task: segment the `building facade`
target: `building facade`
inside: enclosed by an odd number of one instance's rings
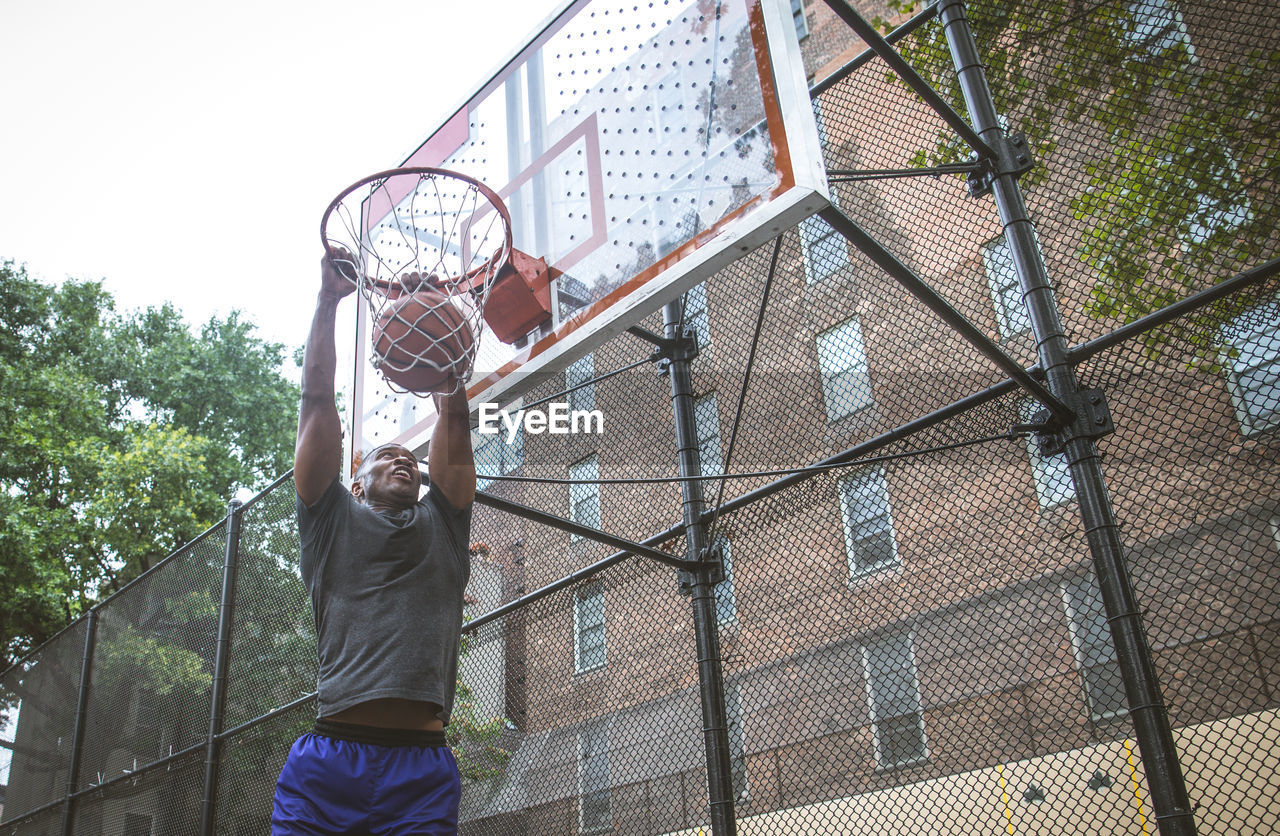
[[[960,832],[1017,825],[1018,832],[1143,832],[1153,816],[1117,661],[1064,455],[1043,451],[1034,438],[1005,440],[841,469],[717,520],[714,536],[730,570],[717,592],[737,813],[748,832]],[[1235,765],[1257,762],[1276,741],[1277,552],[1280,548],[1280,306],[1272,286],[1158,343],[1131,345],[1081,365],[1081,378],[1105,393],[1118,431],[1099,443],[1148,633],[1203,832],[1248,832],[1259,809],[1274,823],[1275,766],[1232,780]],[[468,809],[473,832],[698,833],[706,821],[705,767],[692,630],[671,570],[636,561],[617,566],[517,615],[525,642],[526,686],[514,723],[523,735],[504,776]],[[735,439],[733,472],[803,466],[862,442],[995,383],[988,364],[821,221],[813,218],[784,240]],[[667,382],[641,367],[575,392],[605,412],[602,435],[522,438],[520,449],[492,447],[498,472],[572,480],[570,485],[493,484],[493,489],[636,540],[671,529],[670,549],[683,550],[678,486],[608,482],[612,478],[671,476],[676,462]],[[967,196],[959,179],[835,181],[833,200],[1017,359],[1036,362],[1031,326],[993,204]],[[1090,262],[1086,198],[1107,144],[1100,121],[1072,115],[1049,120],[1060,131],[1025,190],[1071,345],[1104,335],[1127,319],[1097,303],[1106,279]],[[703,473],[722,473],[769,255],[762,251],[687,294],[683,313],[702,344],[694,369]],[[814,100],[829,170],[896,169],[932,148],[941,123],[874,61]],[[1148,0],[1099,6],[1090,31],[1147,62],[1183,62],[1189,76],[1233,59],[1222,32],[1259,11]],[[1259,233],[1248,224],[1276,201],[1264,182],[1227,174],[1226,196],[1191,197],[1179,264],[1191,264],[1196,244]],[[559,531],[493,517],[476,523],[494,538],[520,542],[530,591],[601,560],[609,551]],[[796,3],[796,25],[812,82],[838,71],[866,48],[823,3]],[[1033,402],[1007,395],[970,411],[912,448],[991,436],[1037,421]],[[1196,104],[1156,90],[1138,123],[1156,137]],[[564,387],[624,365],[628,348],[615,341],[569,370]],[[1183,269],[1151,257],[1153,285]],[[1274,234],[1263,231],[1254,251],[1274,252]],[[729,482],[727,498],[767,480]],[[1034,121],[1033,101],[1011,123]],[[1056,70],[1045,53],[1039,84]],[[863,15],[891,17],[890,9],[866,7]],[[1228,276],[1205,271],[1200,287]]]

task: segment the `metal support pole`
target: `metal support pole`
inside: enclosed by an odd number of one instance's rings
[[[62,829],[63,836],[73,836],[73,804],[78,782],[82,756],[90,677],[92,668],[92,659],[96,636],[97,611],[96,607],[88,611],[86,618],[86,630],[71,747]]]
[[[1064,426],[1065,450],[1114,643],[1159,828],[1163,836],[1194,836],[1196,827],[1136,596],[1123,554],[1122,543],[1094,441],[1075,422]],[[992,184],[992,191],[1024,296],[1048,385],[1058,397],[1074,402],[1079,387],[1054,298],[1016,176],[997,171]],[[939,15],[971,118],[980,134],[993,145],[1002,139],[996,109],[962,0],[939,0]]]
[[[224,720],[228,668],[230,660],[230,646],[234,612],[234,601],[243,504],[234,498],[229,504],[227,519],[226,548],[225,552],[213,673],[209,729],[206,744],[205,772],[199,834],[203,836],[213,836],[216,824],[216,812],[219,771],[219,736]]]
[[[690,335],[680,333],[680,304],[672,301],[662,309],[666,341],[682,340],[691,350],[678,347],[669,354],[669,371],[680,474],[682,478],[683,516],[687,545],[687,559],[698,563],[691,571],[692,605],[701,701],[711,825],[714,836],[734,836],[736,830],[729,735],[715,598],[713,570],[718,567],[708,548],[706,528],[702,521],[705,505],[701,480],[686,478],[701,476],[690,359],[697,345]]]

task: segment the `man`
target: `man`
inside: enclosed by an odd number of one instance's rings
[[[439,418],[432,435],[428,459],[429,489],[420,500],[420,469],[412,452],[396,443],[380,446],[364,457],[348,493],[341,485],[341,426],[335,403],[334,319],[339,301],[355,289],[328,256],[322,262],[322,283],[305,352],[294,475],[301,546],[301,573],[309,590],[318,634],[318,715],[315,730],[295,742],[277,784],[272,817],[272,834],[456,834],[460,787],[457,764],[443,737],[454,699],[464,590],[470,569],[467,547],[476,480],[465,392],[434,396]]]

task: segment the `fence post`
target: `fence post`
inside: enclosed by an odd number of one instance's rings
[[[84,644],[76,710],[73,731],[65,802],[63,814],[62,832],[63,836],[72,836],[73,812],[73,796],[77,788],[83,748],[84,730],[93,653],[96,637],[97,607],[89,609],[86,618],[86,632]]]
[[[212,836],[216,823],[216,808],[219,772],[219,748],[217,736],[222,730],[226,696],[227,672],[229,665],[241,522],[241,502],[233,498],[228,507],[226,541],[212,686],[209,729],[206,742],[205,769],[199,833],[203,836]]]
[[[730,747],[714,588],[717,581],[712,572],[720,565],[708,552],[707,533],[703,518],[705,503],[700,480],[682,481],[683,515],[687,544],[687,560],[699,562],[687,579],[692,589],[693,624],[696,642],[711,824],[713,836],[733,836],[736,832]],[[664,306],[663,315],[666,349],[664,359],[668,360],[680,474],[681,478],[701,476],[701,470],[690,363],[696,351],[696,342],[686,325],[685,333],[680,332],[680,304],[679,299]]]
[[[1079,418],[1061,431],[1082,520],[1113,639],[1159,829],[1162,836],[1193,836],[1197,830],[1137,599],[1124,557],[1122,543],[1093,437]],[[1084,404],[1038,243],[1013,169],[1002,150],[994,167],[991,188],[1030,317],[1042,367],[1053,394],[1083,411]],[[939,15],[971,119],[982,138],[997,148],[1006,142],[962,0],[939,0]]]

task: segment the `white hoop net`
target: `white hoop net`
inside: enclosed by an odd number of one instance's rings
[[[481,183],[463,175],[439,169],[407,168],[373,174],[348,188],[331,203],[322,222],[322,238],[329,253],[337,257],[340,268],[353,279],[366,300],[374,334],[372,362],[394,390],[420,392],[412,380],[441,378],[451,381],[455,392],[469,381],[479,348],[484,306],[493,282],[511,254],[511,234],[508,214],[499,197]]]

